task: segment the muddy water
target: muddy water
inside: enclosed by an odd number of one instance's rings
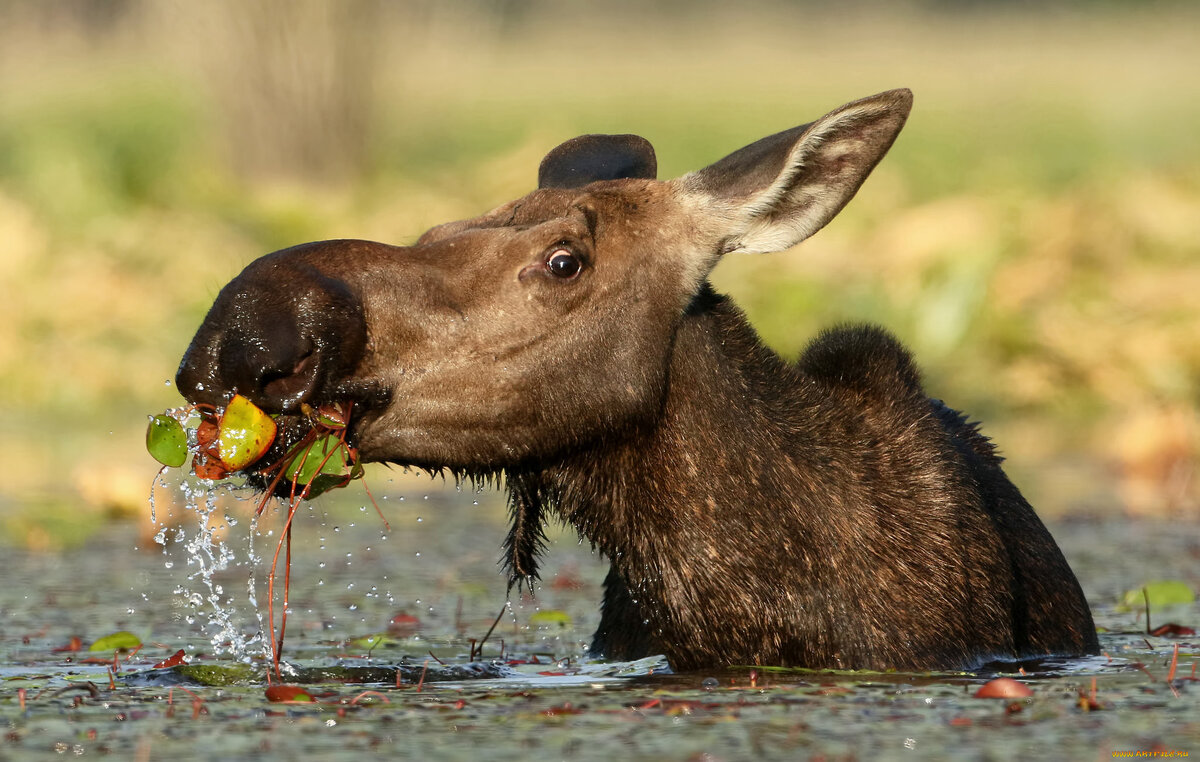
[[[1080,521],[1051,527],[1084,584],[1110,657],[1033,667],[1034,698],[1019,703],[970,697],[985,676],[780,672],[767,670],[678,675],[662,674],[662,662],[614,666],[579,663],[578,658],[597,621],[603,563],[569,534],[555,536],[536,599],[509,598],[495,563],[506,527],[497,496],[436,486],[428,492],[380,499],[389,530],[359,493],[320,501],[297,518],[286,655],[301,667],[386,670],[383,684],[328,682],[308,686],[317,704],[270,704],[259,684],[172,687],[170,680],[143,673],[182,647],[194,664],[233,666],[262,649],[258,616],[246,600],[251,572],[261,589],[265,570],[232,563],[212,577],[225,598],[240,598],[218,643],[205,605],[195,606],[181,590],[200,589],[183,547],[169,530],[165,547],[133,524],[114,525],[83,548],[60,556],[4,548],[0,608],[0,759],[45,755],[154,759],[313,756],[348,759],[371,751],[434,759],[614,758],[799,758],[818,755],[875,758],[1110,757],[1113,751],[1178,751],[1200,754],[1200,682],[1165,682],[1174,645],[1180,645],[1176,678],[1188,676],[1200,656],[1200,639],[1145,637],[1143,623],[1113,607],[1121,592],[1155,579],[1181,579],[1200,586],[1200,526]],[[92,654],[55,651],[77,636],[85,643],[120,629],[136,633],[146,645],[110,678],[109,665],[85,663]],[[439,680],[467,662],[471,638],[481,638],[503,607],[505,612],[485,649],[480,679]],[[1196,604],[1154,614],[1155,621],[1200,626]],[[233,508],[236,525],[216,530],[231,545],[248,536],[249,517]],[[257,551],[272,550],[278,526],[266,521]],[[399,613],[406,625],[381,641],[362,638],[382,634]],[[427,683],[414,684],[427,664]]]

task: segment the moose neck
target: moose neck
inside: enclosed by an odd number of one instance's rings
[[[779,528],[760,504],[777,470],[767,453],[785,451],[780,442],[786,435],[780,423],[797,413],[797,380],[791,367],[763,345],[738,308],[706,287],[688,310],[676,336],[664,402],[659,418],[597,447],[574,455],[541,474],[562,516],[611,559],[632,587],[683,584],[702,589],[704,580],[670,580],[679,569],[720,569],[725,564],[709,562],[713,558],[735,554],[755,535]],[[712,584],[728,584],[730,578],[712,578]]]

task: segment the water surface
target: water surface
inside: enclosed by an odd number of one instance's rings
[[[229,624],[249,644],[238,654],[228,639],[214,644],[207,606],[193,606],[179,589],[208,591],[178,543],[163,548],[132,524],[114,524],[82,548],[53,556],[6,548],[0,598],[0,709],[5,731],[0,759],[33,754],[151,759],[316,756],[345,760],[375,751],[431,759],[626,758],[707,759],[831,757],[868,758],[1109,758],[1114,750],[1200,752],[1200,683],[1187,679],[1200,657],[1200,639],[1146,636],[1141,616],[1114,609],[1121,592],[1158,578],[1200,583],[1200,529],[1193,525],[1121,521],[1074,521],[1050,527],[1073,565],[1102,628],[1103,657],[1028,666],[1032,700],[977,700],[971,695],[989,675],[838,673],[741,669],[666,675],[662,660],[612,665],[579,660],[597,620],[605,565],[570,534],[555,536],[536,598],[510,597],[496,564],[506,520],[498,496],[438,487],[426,494],[392,495],[379,502],[392,528],[386,529],[370,505],[347,493],[298,517],[286,656],[300,667],[341,669],[340,675],[385,675],[386,683],[310,683],[318,704],[268,703],[261,684],[176,686],[146,670],[182,647],[194,664],[235,665],[262,649],[256,612],[248,603],[236,605]],[[109,664],[86,663],[88,652],[54,651],[78,636],[85,644],[119,629],[138,634],[145,646],[110,677]],[[233,564],[213,577],[227,597],[246,599],[250,567]],[[1152,614],[1155,621],[1200,626],[1200,610],[1194,605]],[[503,607],[504,613],[476,666],[466,668],[472,639],[481,639]],[[383,633],[397,614],[409,623],[380,642],[362,638]],[[250,523],[243,512],[223,536],[243,539]],[[1175,683],[1165,681],[1175,645],[1179,652]],[[273,550],[273,538],[256,549]]]

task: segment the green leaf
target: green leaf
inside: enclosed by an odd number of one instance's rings
[[[165,466],[178,468],[182,466],[188,456],[186,432],[178,420],[165,414],[151,416],[146,433],[146,448],[150,455]]]
[[[572,622],[571,616],[560,610],[543,610],[534,613],[530,616],[529,623],[535,626],[543,626],[556,625],[562,627],[569,626]]]
[[[236,394],[226,408],[220,422],[218,438],[218,454],[223,464],[231,471],[242,470],[263,456],[274,440],[277,428],[275,421],[245,397]]]
[[[176,673],[197,683],[208,686],[226,686],[242,684],[248,684],[259,678],[251,666],[242,664],[228,665],[202,664],[189,664],[176,666],[172,668]]]
[[[103,637],[90,644],[89,651],[115,651],[119,650],[128,651],[135,649],[141,645],[140,639],[132,633],[127,631],[119,631]]]
[[[1195,593],[1187,583],[1176,580],[1159,580],[1149,582],[1142,586],[1125,592],[1122,597],[1117,609],[1122,611],[1139,610],[1145,607],[1145,598],[1148,597],[1152,613],[1158,607],[1190,604],[1196,600]]]
[[[313,499],[329,491],[343,487],[348,483],[346,477],[342,476],[318,475],[307,488],[306,499]]]
[[[287,479],[302,485],[312,484],[309,497],[313,497],[322,480],[328,483],[329,479],[317,480],[318,476],[336,477],[339,483],[346,475],[346,453],[341,441],[336,435],[330,434],[317,438],[309,445],[298,452],[289,463],[286,469]],[[331,486],[323,486],[322,491],[328,490]]]
[[[394,642],[394,640],[384,633],[376,633],[369,635],[363,636],[350,641],[349,645],[351,649],[358,650],[371,651],[385,644]]]

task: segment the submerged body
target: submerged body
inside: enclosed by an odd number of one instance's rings
[[[956,412],[925,395],[909,355],[880,328],[841,328],[821,335],[795,364],[763,347],[740,311],[708,286],[707,273],[726,253],[781,251],[817,231],[848,201],[903,126],[912,98],[905,90],[847,103],[816,122],[770,136],[682,179],[657,181],[653,149],[636,136],[584,136],[552,150],[539,170],[539,189],[477,218],[435,227],[410,248],[350,240],[308,244],[261,258],[223,289],[181,364],[178,386],[191,400],[218,403],[236,391],[293,421],[304,404],[343,400],[356,405],[349,437],[363,459],[449,470],[464,477],[504,475],[514,519],[503,559],[514,582],[535,578],[544,522],[556,511],[612,561],[594,653],[624,659],[664,652],[676,669],[742,664],[914,670],[971,668],[987,660],[1095,653],[1097,637],[1080,588],[1052,538],[1002,470],[990,443]]]

